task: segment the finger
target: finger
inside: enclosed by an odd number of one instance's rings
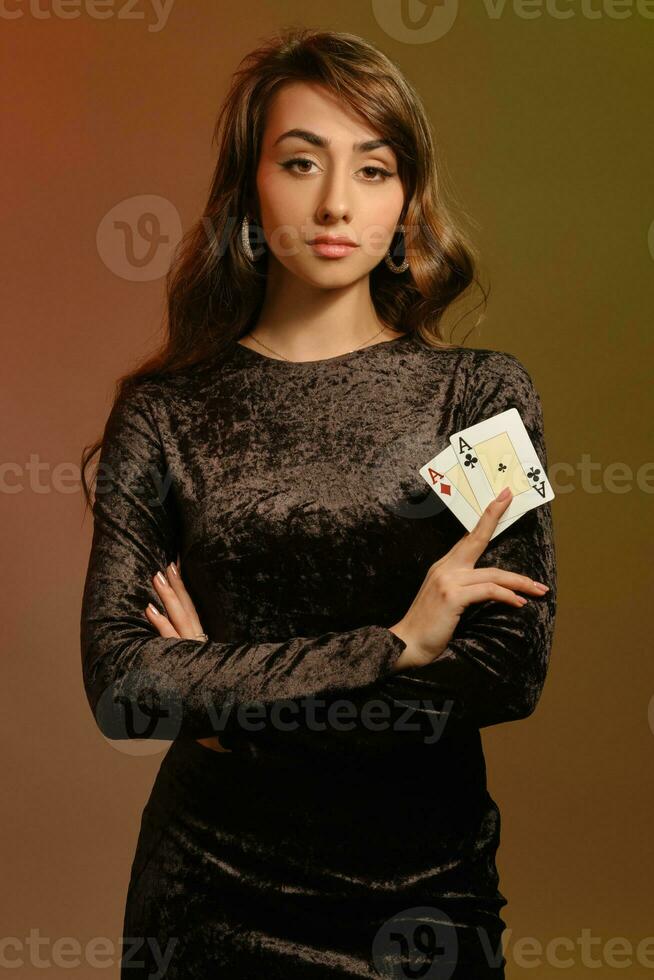
[[[151,602],[146,608],[145,612],[149,622],[154,626],[161,636],[168,637],[181,638],[176,630],[165,615],[159,612]]]
[[[476,584],[482,581],[494,581],[501,585],[514,590],[528,591],[539,595],[549,590],[547,586],[534,580],[527,576],[494,566],[488,566],[469,569],[465,569],[462,574],[461,585]]]
[[[177,596],[185,612],[188,617],[188,621],[196,634],[202,633],[200,620],[192,599],[183,582],[180,571],[179,564],[171,562],[167,568],[167,578],[168,582]]]
[[[464,586],[461,587],[461,593],[463,604],[466,606],[473,602],[480,602],[490,600],[499,601],[514,606],[521,607],[525,605],[529,600],[498,584],[493,582],[484,582],[479,584]]]
[[[194,626],[192,618],[184,607],[177,594],[162,572],[158,571],[152,578],[153,585],[165,608],[167,615],[179,634],[192,635],[194,631]],[[201,632],[200,628],[194,632]]]
[[[475,563],[488,545],[500,519],[510,505],[513,496],[509,488],[508,496],[503,500],[495,499],[488,504],[474,528],[460,539],[452,550],[457,558],[463,558],[466,562]]]

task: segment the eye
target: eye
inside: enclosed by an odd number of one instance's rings
[[[373,174],[372,178],[368,177],[364,178],[364,182],[374,183],[377,182],[383,182],[394,175],[394,173],[382,167],[370,166],[362,167],[361,170]],[[308,175],[309,171],[305,170],[301,171],[293,170],[296,165],[312,165],[317,166],[313,161],[307,158],[296,157],[280,163],[283,168],[291,172],[301,175]]]
[[[394,176],[393,172],[381,167],[376,167],[371,165],[366,167],[362,168],[362,170],[367,171],[372,171],[372,172],[380,175],[379,180],[366,180],[366,182],[382,182],[386,180],[390,177]]]
[[[285,169],[291,172],[297,173],[299,172],[291,169],[297,164],[301,164],[316,165],[313,161],[307,158],[301,158],[295,157],[280,164]],[[306,174],[308,171],[302,171],[301,174]]]

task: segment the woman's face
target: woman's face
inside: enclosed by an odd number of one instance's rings
[[[358,146],[380,139],[380,134],[336,100],[328,90],[317,84],[294,82],[287,84],[276,93],[269,107],[256,178],[260,217],[267,245],[274,258],[290,272],[311,284],[328,288],[345,286],[367,275],[383,258],[391,243],[404,203],[404,192],[398,175],[396,155],[389,146]],[[312,246],[311,241],[323,235],[344,237],[354,242],[356,247]]]

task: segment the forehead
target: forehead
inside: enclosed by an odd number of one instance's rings
[[[318,83],[304,82],[293,82],[285,84],[275,92],[268,106],[264,129],[264,142],[271,146],[279,136],[290,129],[297,128],[314,131],[334,143],[346,142],[350,144],[368,139],[378,138],[382,135],[361,115],[357,114],[346,104],[341,101],[328,89]]]

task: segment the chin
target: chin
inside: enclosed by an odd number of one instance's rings
[[[358,281],[368,274],[368,270],[354,270],[351,266],[347,269],[343,266],[339,267],[337,261],[326,261],[318,270],[313,263],[310,268],[295,269],[291,271],[304,281],[317,287],[326,289],[346,287]]]

